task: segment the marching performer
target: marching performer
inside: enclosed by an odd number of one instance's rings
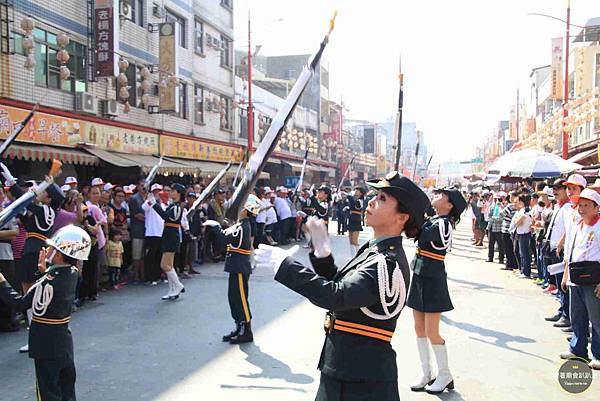
[[[316,205],[318,201],[313,202],[313,197],[311,197],[311,192],[307,187],[301,191],[300,197],[299,195],[298,200],[300,203],[301,209],[298,213],[300,217],[302,217],[301,229],[306,237],[306,243],[302,246],[305,248],[309,248],[310,240],[310,234],[306,228],[306,222],[308,217],[314,215],[316,211]]]
[[[22,219],[27,235],[23,251],[20,268],[18,269],[17,274],[21,283],[23,293],[27,293],[36,280],[35,276],[38,269],[37,268],[39,253],[46,241],[51,235],[57,210],[65,199],[65,195],[58,185],[54,184],[51,177],[46,177],[46,181],[53,183],[37,196],[37,200],[27,206],[27,212]],[[0,163],[2,174],[10,187],[10,192],[15,199],[20,198],[24,193],[23,189],[16,183],[16,179],[5,165]],[[32,315],[32,311],[27,309],[27,315],[30,326],[31,325]],[[25,345],[18,350],[23,353],[28,352],[28,345]]]
[[[225,271],[229,273],[228,298],[232,317],[235,323],[234,331],[222,337],[222,341],[234,344],[253,342],[253,337],[251,326],[251,320],[252,316],[248,302],[248,281],[252,271],[251,260],[252,246],[250,220],[251,215],[255,216],[261,211],[261,200],[256,196],[250,193],[243,209],[240,212],[238,223],[228,228],[223,230],[218,222],[214,220],[208,220],[202,225],[211,227],[222,242],[227,244],[227,251],[225,263]]]
[[[33,310],[33,315],[29,335],[29,356],[34,360],[36,376],[37,400],[49,401],[76,400],[75,389],[76,372],[74,362],[73,342],[69,324],[73,302],[75,298],[78,278],[77,261],[87,259],[91,246],[91,238],[82,228],[71,225],[62,228],[55,233],[52,238],[46,241],[50,248],[42,248],[39,253],[38,268],[42,276],[29,290],[24,296],[20,296],[5,280],[0,273],[0,299],[18,310]]]
[[[445,188],[436,191],[432,204],[437,214],[425,222],[418,238],[418,245],[415,258],[412,263],[413,277],[407,302],[407,306],[413,309],[418,349],[423,371],[423,375],[419,382],[410,387],[412,391],[426,391],[431,394],[437,394],[442,392],[447,388],[454,389],[454,382],[448,366],[448,358],[444,339],[439,335],[439,324],[442,312],[449,311],[453,309],[448,290],[444,260],[445,256],[451,245],[453,227],[457,224],[467,204],[465,200],[458,190],[454,188]],[[433,371],[430,360],[430,342],[437,362],[438,369],[437,378]]]
[[[332,199],[332,193],[331,188],[326,185],[322,185],[318,190],[316,194],[310,197],[311,201],[314,206],[315,210],[314,215],[320,219],[324,220],[327,225],[329,221],[329,205]]]
[[[165,222],[161,240],[161,249],[162,255],[160,264],[167,277],[169,285],[169,292],[161,298],[164,300],[173,300],[178,299],[180,294],[185,292],[185,288],[180,281],[174,268],[174,255],[179,252],[181,243],[181,230],[182,208],[181,203],[185,198],[185,187],[178,183],[171,184],[170,197],[172,201],[165,210],[161,207],[160,202],[153,194],[149,194],[148,198],[148,202],[158,214]]]
[[[351,250],[351,255],[354,256],[359,248],[359,244],[358,240],[360,231],[362,231],[362,222],[364,210],[364,205],[365,189],[361,187],[356,187],[353,195],[348,196],[346,201],[349,213],[348,218],[349,241]]]
[[[275,279],[296,292],[306,297],[314,304],[327,310],[324,327],[326,336],[318,367],[322,372],[316,400],[321,401],[364,400],[391,401],[399,400],[398,379],[395,353],[391,344],[398,317],[405,303],[408,285],[410,280],[409,267],[402,245],[402,233],[411,238],[416,237],[424,219],[424,214],[429,204],[429,199],[412,181],[396,172],[392,172],[382,179],[367,182],[378,191],[376,197],[370,201],[366,211],[366,219],[374,231],[374,238],[360,248],[356,256],[342,268],[336,267],[326,226],[323,221],[313,217],[307,223],[312,236],[314,251],[310,255],[312,268],[306,267],[291,257],[298,247],[287,250],[261,245],[254,255],[258,266],[271,267],[276,272]]]

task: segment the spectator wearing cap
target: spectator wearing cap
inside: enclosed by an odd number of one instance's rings
[[[268,243],[265,238],[265,228],[267,220],[267,214],[269,210],[273,208],[273,204],[271,203],[270,196],[272,191],[269,186],[266,186],[260,189],[259,188],[258,196],[260,200],[260,207],[258,215],[256,217],[257,232],[254,244],[254,248],[258,248],[258,245],[264,241]],[[271,243],[268,244],[272,245]]]
[[[272,189],[267,196],[268,200],[273,207],[266,209],[267,215],[266,213],[265,232],[265,236],[266,242],[272,245],[278,244],[273,238],[273,237],[278,220],[276,212],[275,213],[274,203],[276,196],[275,192]]]
[[[72,176],[70,176],[65,179],[65,183],[63,184],[70,186],[71,189],[77,189],[78,185],[78,182],[76,178]]]
[[[145,237],[144,244],[145,254],[144,263],[145,279],[153,285],[156,285],[160,279],[161,275],[160,262],[162,254],[161,249],[161,241],[164,225],[164,221],[148,202],[144,201],[141,206],[144,212],[145,230]],[[162,185],[155,183],[150,187],[150,196],[156,197],[163,189]]]
[[[17,221],[14,217],[5,225],[0,229],[0,274],[3,275],[13,288],[18,288],[18,282],[16,277],[14,257],[11,243],[17,237],[19,230]],[[16,320],[16,311],[0,300],[0,332],[10,332],[19,330],[19,326]],[[0,187],[0,211],[4,209],[4,202],[6,197],[3,189]]]
[[[128,201],[130,217],[131,252],[134,275],[134,281],[139,282],[145,282],[144,257],[144,241],[146,233],[145,222],[145,211],[141,208],[147,195],[144,178],[140,178],[135,188],[135,193]]]
[[[281,186],[277,188],[277,196],[274,201],[274,207],[278,220],[275,230],[275,240],[282,245],[289,245],[289,238],[290,226],[292,219],[291,209],[287,201],[287,188]]]
[[[569,287],[571,322],[573,333],[569,346],[569,351],[560,355],[563,360],[575,357],[588,360],[588,338],[590,322],[592,331],[591,342],[592,361],[588,365],[594,369],[600,369],[600,218],[598,214],[600,210],[600,194],[590,189],[583,189],[576,199],[578,213],[581,217],[581,221],[574,226],[570,233],[569,247],[565,247],[565,269],[561,285],[565,291]],[[577,269],[585,269],[584,273],[578,274]]]
[[[101,179],[103,178],[96,177],[91,180],[91,187],[96,187],[103,188],[105,184],[105,182]]]
[[[113,195],[111,200],[108,205],[108,218],[109,230],[118,232],[123,249],[122,262],[118,276],[124,281],[128,280],[129,274],[129,268],[131,265],[131,238],[129,228],[129,209],[125,200],[125,190],[121,187],[115,187],[112,192]]]
[[[594,190],[599,193],[600,193],[600,178],[597,178],[594,183],[589,185],[588,188]]]

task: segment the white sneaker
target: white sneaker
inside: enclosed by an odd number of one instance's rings
[[[22,353],[28,353],[29,351],[29,347],[28,343],[26,344],[19,349],[19,352]]]
[[[596,370],[600,370],[600,360],[594,358],[589,364],[588,366],[592,369]]]

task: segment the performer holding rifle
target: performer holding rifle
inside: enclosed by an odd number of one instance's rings
[[[72,401],[76,400],[75,389],[76,372],[74,362],[73,342],[69,324],[78,279],[77,262],[88,258],[91,246],[91,239],[83,229],[69,224],[57,231],[50,240],[44,241],[50,248],[41,248],[36,266],[41,277],[22,297],[11,287],[0,273],[0,299],[18,310],[33,310],[33,317],[29,333],[29,355],[34,361],[35,366],[37,399],[45,401]]]
[[[409,238],[416,237],[423,222],[425,211],[429,205],[429,198],[412,181],[393,171],[384,178],[368,182],[371,187],[377,189],[377,195],[369,204],[366,211],[366,219],[374,231],[374,238],[360,248],[355,257],[340,269],[336,266],[326,225],[322,220],[312,217],[307,223],[312,239],[314,251],[310,253],[312,268],[303,265],[291,257],[298,250],[297,245],[289,250],[262,245],[254,252],[258,267],[272,268],[275,272],[275,279],[294,291],[304,296],[317,306],[327,310],[324,327],[326,336],[318,367],[321,371],[321,381],[316,397],[318,401],[362,400],[391,401],[399,400],[398,379],[395,353],[391,344],[398,317],[404,306],[410,278],[408,261],[402,248],[402,233]]]
[[[19,198],[28,199],[29,203],[24,206],[26,212],[22,219],[25,228],[27,232],[27,236],[23,251],[20,268],[17,273],[22,286],[23,293],[27,293],[35,281],[35,275],[37,271],[38,258],[40,250],[51,235],[57,210],[66,198],[60,187],[53,182],[53,177],[60,171],[61,162],[54,160],[49,174],[35,191],[35,195],[31,193],[25,193],[21,187],[17,184],[17,180],[3,163],[0,163],[0,168],[12,195],[17,199],[13,204],[3,211],[7,214],[12,214],[11,206],[15,208],[20,205]],[[31,326],[32,312],[29,308],[27,312],[28,321]],[[29,351],[27,343],[19,351],[24,353]],[[19,211],[15,209],[14,215],[25,210]]]
[[[347,210],[349,214],[348,217],[348,222],[349,240],[351,251],[351,255],[354,256],[357,252],[359,248],[359,244],[358,240],[360,231],[362,231],[362,225],[364,209],[365,196],[366,192],[364,188],[358,187],[354,190],[354,194],[349,195],[346,200]]]

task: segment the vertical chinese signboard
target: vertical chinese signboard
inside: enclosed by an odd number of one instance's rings
[[[170,112],[179,113],[179,85],[174,83],[173,77],[176,77],[178,70],[177,52],[178,42],[177,42],[179,26],[173,22],[161,23],[159,27],[159,66],[160,64],[159,79],[162,85],[159,85],[159,106],[160,112]]]
[[[563,38],[553,38],[552,41],[551,75],[551,95],[552,99],[557,100],[563,100],[563,84],[562,73],[563,69],[562,65],[563,61]]]
[[[94,12],[94,24],[96,53],[95,70],[96,77],[109,77],[116,76],[118,69],[118,59],[116,55],[119,50],[119,29],[118,0],[96,0]]]

